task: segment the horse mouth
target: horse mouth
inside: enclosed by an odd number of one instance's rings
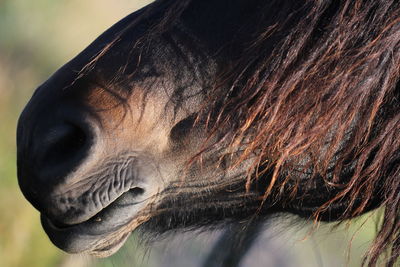
[[[113,254],[123,245],[130,235],[130,234],[140,223],[140,211],[144,208],[148,201],[145,200],[137,201],[137,190],[130,190],[123,194],[108,206],[104,208],[95,215],[86,221],[77,224],[69,225],[61,224],[41,214],[41,223],[46,233],[54,245],[68,253],[76,254],[77,253],[87,253],[97,257],[107,257]]]

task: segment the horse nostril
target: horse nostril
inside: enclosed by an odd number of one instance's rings
[[[86,141],[86,136],[83,130],[74,125],[70,124],[65,124],[56,127],[50,130],[48,134],[43,141],[47,147],[47,152],[45,156],[46,160],[57,160],[57,157],[61,156],[66,157],[72,154],[81,149],[84,145]]]
[[[71,168],[78,163],[81,159],[85,158],[90,145],[90,138],[87,133],[80,127],[74,124],[66,122],[53,127],[50,127],[46,133],[42,135],[42,140],[36,140],[38,146],[39,164],[42,168],[42,172],[47,172],[52,170],[56,171],[58,175],[65,174],[66,171],[71,171]]]

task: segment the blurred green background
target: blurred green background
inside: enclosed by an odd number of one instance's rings
[[[178,236],[174,234],[174,241],[168,240],[157,244],[150,252],[145,248],[137,246],[134,238],[116,255],[110,258],[98,260],[84,255],[70,256],[55,248],[50,242],[40,226],[38,213],[23,197],[18,188],[16,177],[15,154],[15,131],[18,115],[36,87],[63,64],[83,49],[102,32],[124,16],[150,2],[149,0],[118,0],[114,1],[98,0],[37,0],[33,1],[19,0],[0,0],[0,224],[0,266],[8,267],[31,266],[57,266],[61,267],[102,266],[197,266],[206,255],[218,233]],[[261,243],[245,261],[252,266],[268,266],[268,257],[285,257],[286,266],[359,266],[363,254],[375,232],[375,215],[370,214],[348,225],[344,224],[334,229],[324,226],[319,231],[310,231],[310,227],[293,227],[289,231],[284,227],[272,234],[274,238],[267,234],[264,241],[270,244],[267,252]],[[365,224],[360,231],[359,226],[366,220]],[[267,262],[261,264],[263,258],[267,257]],[[351,253],[348,258],[348,250],[351,245]]]

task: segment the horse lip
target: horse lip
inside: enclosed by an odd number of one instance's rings
[[[130,235],[130,231],[122,235],[122,237],[109,240],[103,244],[101,244],[100,240],[105,239],[115,231],[113,231],[106,233],[95,235],[80,232],[76,227],[80,227],[81,225],[77,225],[64,228],[59,228],[53,224],[51,220],[42,215],[41,218],[42,224],[51,241],[59,248],[63,250],[68,253],[76,254],[77,253],[87,253],[97,257],[105,257],[109,256],[117,251],[125,242]],[[79,230],[83,230],[82,228]]]
[[[64,222],[52,220],[51,221],[54,228],[58,228],[59,230],[77,226],[89,222],[94,222],[101,223],[103,215],[108,212],[112,209],[124,208],[124,206],[131,207],[142,203],[147,200],[147,198],[143,198],[137,202],[136,198],[144,194],[144,190],[141,188],[136,186],[121,192],[119,196],[100,209],[96,211],[96,213],[86,216],[82,219],[69,223],[70,222]],[[129,198],[131,199],[129,202]]]
[[[42,226],[52,242],[61,249],[69,253],[89,253],[98,257],[106,257],[114,253],[121,247],[128,237],[133,229],[130,229],[121,236],[114,238],[110,241],[109,237],[116,233],[122,228],[130,224],[137,216],[140,210],[147,202],[147,198],[143,200],[134,202],[124,203],[129,196],[126,192],[120,197],[91,218],[81,223],[70,225],[59,225],[41,213],[41,218]],[[101,241],[108,240],[103,244]]]

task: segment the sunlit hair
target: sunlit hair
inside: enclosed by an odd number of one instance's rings
[[[259,151],[258,165],[263,165],[265,160],[275,169],[265,196],[271,193],[274,186],[283,187],[285,182],[296,177],[287,177],[280,184],[276,184],[281,170],[298,167],[298,159],[306,162],[306,167],[312,166],[315,174],[325,177],[327,185],[341,188],[340,193],[323,205],[315,215],[331,204],[348,196],[351,200],[343,218],[353,217],[361,214],[377,193],[385,208],[383,224],[370,253],[369,262],[373,266],[384,249],[391,249],[391,256],[388,260],[389,265],[393,265],[400,252],[400,109],[400,93],[398,88],[400,60],[400,4],[396,1],[307,1],[289,14],[284,10],[278,10],[273,22],[269,22],[249,46],[234,66],[231,74],[240,88],[233,88],[231,96],[224,105],[230,109],[217,123],[228,123],[237,125],[237,138],[252,136],[243,157],[255,151]],[[350,164],[355,164],[353,173],[345,179],[341,179],[341,174],[345,173]],[[283,1],[268,1],[266,9],[282,4]],[[267,54],[262,51],[273,51]]]

